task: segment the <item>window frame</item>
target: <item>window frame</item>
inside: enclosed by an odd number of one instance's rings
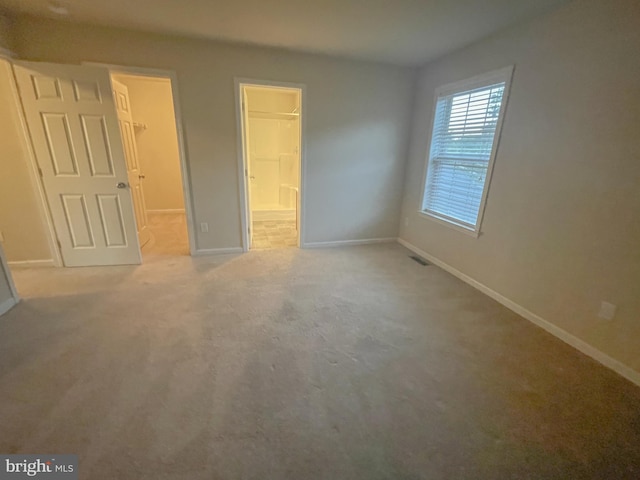
[[[426,159],[422,179],[422,188],[418,213],[422,217],[436,222],[477,238],[480,234],[495,161],[500,141],[504,117],[506,112],[514,69],[514,65],[509,66],[459,81],[443,85],[435,89],[433,101]],[[505,83],[503,96],[502,100],[486,174],[481,201],[475,226],[471,227],[455,218],[425,210],[425,199],[432,161],[431,155],[434,129],[438,98],[502,82]]]

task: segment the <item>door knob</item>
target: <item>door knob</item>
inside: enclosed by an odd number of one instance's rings
[[[251,179],[255,179],[255,176],[251,175],[250,178]]]
[[[128,187],[128,185],[127,184],[123,182],[118,182],[120,183],[116,183],[118,184],[116,185],[118,189],[124,189]]]
[[[139,177],[137,178],[141,179],[145,179],[147,177],[143,174],[141,174],[137,176]]]

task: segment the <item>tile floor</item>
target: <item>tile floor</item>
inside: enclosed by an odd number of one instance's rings
[[[267,221],[253,221],[253,234],[252,249],[269,249],[291,247],[297,247],[297,241],[296,220],[269,220]]]
[[[160,214],[148,213],[148,226],[151,234],[150,239],[142,248],[143,260],[150,255],[159,255],[180,256],[189,255],[189,245],[186,218],[185,213],[168,214],[164,213]]]
[[[179,256],[189,255],[188,237],[185,214],[148,214],[149,226],[151,237],[148,243],[142,247],[143,258],[160,255]],[[253,238],[252,249],[260,250],[293,247],[297,246],[296,220],[271,220],[267,221],[253,221]]]

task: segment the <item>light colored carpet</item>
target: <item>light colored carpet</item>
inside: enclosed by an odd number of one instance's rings
[[[423,267],[408,258],[409,252],[396,244],[320,250],[283,249],[205,258],[155,256],[139,267],[16,270],[15,279],[24,301],[0,319],[0,452],[45,453],[79,453],[81,478],[94,480],[199,479],[619,479],[640,477],[640,390],[608,370],[434,266]]]

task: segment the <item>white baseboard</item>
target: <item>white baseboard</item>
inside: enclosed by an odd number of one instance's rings
[[[460,279],[503,305],[588,356],[614,371],[636,385],[640,386],[640,373],[563,329],[532,312],[451,266],[439,259],[431,255],[405,240],[398,238],[398,243]]]
[[[185,209],[147,209],[147,214],[183,214],[185,213]]]
[[[16,299],[12,297],[0,303],[0,315],[2,315],[7,312],[17,304],[18,302]]]
[[[53,267],[54,263],[53,259],[43,259],[39,260],[35,260],[13,261],[9,261],[7,262],[9,266],[18,267]]]
[[[397,240],[395,237],[389,237],[387,238],[378,238],[366,239],[346,240],[337,241],[319,242],[308,242],[303,244],[302,248],[312,249],[313,248],[328,248],[335,247],[352,246],[394,242]]]
[[[226,248],[202,249],[196,250],[191,256],[204,256],[226,254],[232,254],[243,253],[242,247],[230,247]]]

